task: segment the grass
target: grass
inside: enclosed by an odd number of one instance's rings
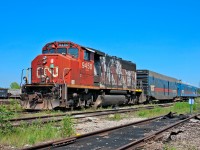
[[[189,106],[188,102],[176,102],[172,107],[162,108],[164,107],[155,106],[155,108],[150,110],[141,110],[135,113],[134,114],[138,117],[150,118],[153,117],[161,115],[164,115],[170,112],[176,112],[178,114],[183,114],[190,113],[190,104]],[[200,110],[200,100],[199,98],[195,100],[195,104],[193,106],[193,113],[199,112]]]
[[[118,121],[124,118],[122,116],[121,114],[116,114],[108,116],[108,120],[113,121]]]
[[[14,99],[9,99],[8,101],[11,103],[8,105],[3,105],[3,107],[4,107],[8,110],[15,113],[15,112],[22,111],[22,108],[19,102],[20,101],[18,101]],[[1,106],[2,106],[2,105],[1,104]]]
[[[154,105],[150,105],[156,107],[152,109],[145,109],[134,112],[131,112],[123,114],[117,114],[111,115],[107,117],[107,120],[116,121],[123,120],[121,119],[129,118],[134,116],[135,117],[146,118],[157,117],[155,116],[165,115],[171,112],[179,114],[183,114],[190,113],[190,104],[189,106],[188,102],[177,102],[171,107],[162,107]],[[193,113],[200,112],[200,98],[199,98],[195,100],[195,104],[193,106]]]
[[[6,119],[13,117],[13,113],[9,113],[13,109],[18,108],[18,104],[17,103],[13,103],[10,107],[4,106],[0,106],[0,111],[1,115],[0,120],[1,125],[6,124],[4,126],[0,126],[0,144],[3,145],[9,145],[13,146],[17,148],[21,148],[25,145],[31,145],[39,143],[50,140],[55,140],[75,135],[74,123],[71,117],[66,117],[60,122],[59,123],[51,122],[47,124],[42,124],[40,120],[37,120],[33,125],[29,126],[23,122],[21,126],[16,128],[12,128],[9,123],[4,121]],[[188,102],[176,102],[172,107],[164,108],[156,106],[155,107],[154,109],[148,110],[141,110],[137,112],[129,113],[127,117],[127,115],[117,114],[115,114],[108,118],[109,120],[118,121],[124,118],[128,118],[132,116],[129,115],[140,117],[148,118],[166,114],[170,112],[177,112],[178,114],[185,113],[189,113],[189,106]],[[199,98],[195,100],[195,105],[193,106],[194,112],[200,111],[200,98]],[[54,113],[62,113],[58,111],[53,112],[51,111],[45,111],[47,112],[43,112],[40,114],[47,113],[45,114]],[[166,147],[167,149],[171,149],[173,150],[173,147]]]
[[[166,150],[176,150],[176,148],[172,146],[165,145],[163,149]]]
[[[20,148],[26,145],[32,145],[46,141],[51,140],[59,139],[67,137],[69,137],[75,134],[74,125],[74,124],[71,118],[70,117],[66,117],[59,123],[51,122],[46,124],[42,124],[40,120],[37,120],[33,125],[29,126],[27,124],[23,123],[22,123],[20,127],[10,129],[5,132],[2,132],[2,129],[0,129],[0,141],[1,145],[9,145],[13,146],[17,148]]]

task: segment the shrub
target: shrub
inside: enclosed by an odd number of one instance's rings
[[[4,105],[0,105],[0,132],[1,136],[3,134],[12,132],[13,128],[14,129],[8,120],[8,119],[12,118],[13,114],[12,112],[8,111],[6,107]]]
[[[64,137],[68,136],[68,137],[74,134],[75,132],[74,128],[74,124],[72,118],[71,119],[68,115],[66,118],[65,116],[62,122],[62,125],[61,130],[63,138]]]

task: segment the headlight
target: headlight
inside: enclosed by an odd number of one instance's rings
[[[50,79],[47,75],[46,79],[46,83],[49,83],[50,81]]]
[[[47,63],[47,56],[44,56],[42,60],[42,63],[45,64]]]

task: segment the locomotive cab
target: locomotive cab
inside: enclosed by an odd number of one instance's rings
[[[31,71],[36,72],[36,76],[35,77],[33,73],[33,77],[32,82],[35,83],[43,82],[60,83],[65,83],[69,85],[92,85],[93,68],[94,60],[92,52],[88,50],[84,49],[79,46],[72,43],[58,43],[54,42],[56,43],[51,43],[46,45],[43,49],[43,54],[38,56],[32,63],[32,68],[38,70],[33,70]],[[39,79],[43,79],[40,82]]]

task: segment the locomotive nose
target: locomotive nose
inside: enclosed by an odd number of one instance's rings
[[[58,65],[57,65],[55,60],[56,60],[58,56],[56,55],[42,55],[38,57],[32,62],[32,68],[37,68],[34,70],[33,71],[33,82],[46,83],[50,83],[55,81],[53,80],[56,80],[58,76],[58,72],[59,70]],[[35,73],[36,76],[34,76]]]

